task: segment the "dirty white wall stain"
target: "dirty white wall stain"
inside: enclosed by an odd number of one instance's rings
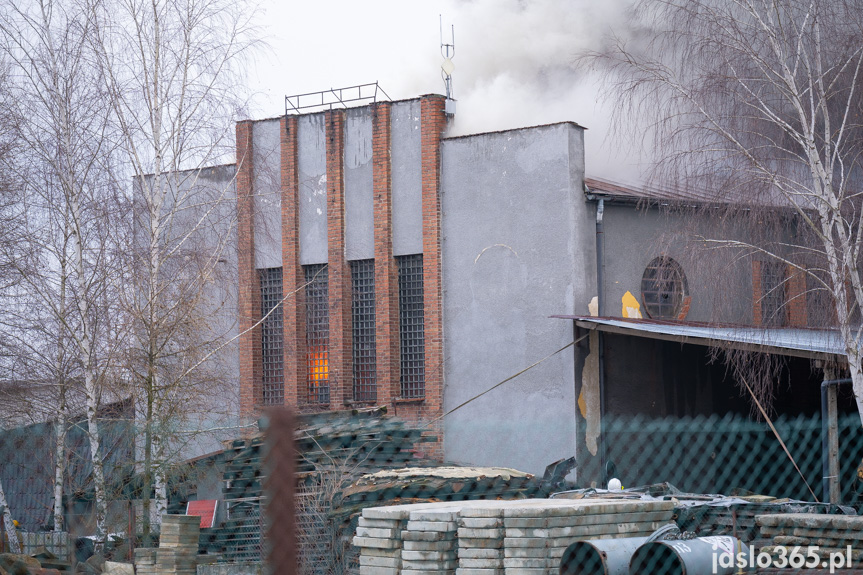
[[[589,353],[585,359],[582,374],[582,386],[578,401],[578,408],[586,422],[585,441],[590,454],[596,456],[598,449],[598,439],[600,435],[600,403],[598,345],[598,334],[595,330],[589,333]]]

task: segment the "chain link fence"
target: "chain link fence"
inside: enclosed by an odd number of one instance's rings
[[[590,573],[733,573],[807,567],[816,570],[858,569],[863,555],[863,515],[859,515],[863,481],[857,469],[863,455],[863,431],[857,414],[839,415],[831,425],[820,416],[779,417],[767,422],[739,415],[684,418],[604,417],[596,454],[584,448],[571,459],[551,463],[543,476],[508,469],[448,466],[423,456],[440,432],[432,426],[388,416],[382,408],[337,413],[292,415],[275,412],[262,420],[262,428],[227,442],[223,450],[181,465],[168,483],[168,512],[184,516],[196,501],[202,523],[160,539],[156,524],[151,542],[143,539],[140,464],[134,457],[135,429],[126,422],[107,425],[108,536],[104,544],[95,535],[93,486],[86,442],[69,439],[61,531],[54,530],[54,439],[51,425],[29,426],[0,432],[0,479],[5,509],[16,533],[1,521],[3,552],[16,551],[48,568],[70,573],[111,573],[114,564],[141,560],[140,572],[181,573],[191,565],[201,574],[284,572],[290,564],[303,575],[530,575]],[[216,485],[211,515],[201,511]],[[152,546],[154,553],[135,552]]]

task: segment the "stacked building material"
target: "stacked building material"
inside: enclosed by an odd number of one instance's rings
[[[137,575],[158,575],[156,564],[156,555],[157,549],[153,548],[136,548],[134,551],[134,558],[135,570]]]
[[[363,526],[372,518],[410,519],[399,535],[393,531],[373,533],[358,528],[354,544],[360,547],[360,565],[370,565],[364,556],[371,555],[370,550],[388,549],[391,556],[400,558],[401,572],[408,575],[556,575],[563,552],[575,540],[590,538],[645,537],[672,519],[673,503],[669,501],[532,499],[503,501],[486,500],[368,508],[363,511]],[[365,570],[361,567],[360,575],[397,575],[398,567],[391,567],[394,571]],[[364,536],[373,534],[390,536],[370,541]]]
[[[300,487],[313,497],[318,490],[332,493],[331,484],[322,490],[321,485],[334,477],[348,484],[363,474],[388,468],[401,468],[413,461],[422,461],[422,443],[437,440],[428,431],[408,424],[402,420],[385,416],[385,409],[371,408],[346,412],[333,412],[298,415],[295,436],[297,455],[297,475]],[[226,463],[224,497],[227,511],[225,522],[206,532],[201,544],[208,553],[219,553],[227,562],[260,561],[263,548],[261,510],[262,487],[265,480],[262,465],[263,433],[253,437],[231,441],[223,456]],[[298,523],[303,531],[300,535],[300,553],[309,559],[321,554],[317,550],[327,538],[323,532],[333,527],[320,525],[316,518],[323,511],[338,529],[344,529],[345,538],[353,532],[347,530],[351,517],[366,507],[376,506],[381,499],[366,500],[361,495],[343,506],[340,492],[325,501],[309,501],[311,509],[299,508]]]
[[[850,557],[855,568],[863,567],[863,516],[811,514],[771,514],[759,515],[756,519],[763,535],[771,537],[773,544],[762,547],[763,552],[789,557],[796,546],[808,546],[800,551],[809,561],[810,553],[815,553],[825,566],[832,553]],[[820,547],[816,553],[814,546]],[[853,565],[844,565],[846,569]]]
[[[165,515],[162,519],[159,547],[156,552],[156,575],[195,575],[197,568],[198,543],[200,534],[200,517],[184,515]]]
[[[403,548],[402,553],[402,575],[453,575],[457,566],[457,521],[459,512],[458,508],[434,508],[411,511],[406,527],[401,534]]]
[[[566,548],[575,541],[585,539],[634,537],[647,536],[672,519],[673,503],[668,501],[586,500],[565,502],[553,499],[525,502],[521,505],[512,505],[504,509],[504,521],[505,533],[504,546],[505,568],[516,570],[522,575],[541,575],[557,573],[560,560]]]
[[[376,505],[380,502],[405,503],[494,499],[523,499],[537,496],[542,486],[541,481],[529,474],[506,468],[454,467],[409,467],[400,469],[386,470],[364,476],[344,490],[335,503],[342,512],[353,512],[365,507]]]
[[[401,535],[407,524],[410,511],[402,506],[385,507],[365,509],[359,519],[356,535],[353,539],[353,545],[359,548],[359,575],[398,575],[402,567],[402,544]]]
[[[692,532],[699,536],[729,535],[736,537],[744,542],[760,546],[769,543],[769,537],[762,536],[760,528],[756,521],[756,516],[783,513],[826,513],[828,505],[797,502],[790,502],[786,500],[773,500],[765,502],[744,502],[719,505],[712,502],[708,504],[679,506],[674,510],[680,530]]]
[[[458,521],[458,567],[455,575],[501,575],[505,566],[504,549],[504,532],[503,509],[499,505],[491,507],[467,507],[462,509]]]

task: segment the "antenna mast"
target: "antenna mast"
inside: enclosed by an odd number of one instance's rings
[[[454,34],[454,25],[451,25],[451,36],[450,43],[445,43],[443,38],[442,15],[439,15],[440,23],[440,46],[441,54],[444,60],[441,66],[441,71],[445,86],[446,101],[445,104],[445,111],[447,116],[451,117],[455,115],[456,107],[456,102],[454,98],[452,79],[452,74],[455,68],[452,59],[455,53]]]

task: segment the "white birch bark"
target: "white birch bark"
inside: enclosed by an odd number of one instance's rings
[[[0,509],[2,509],[4,525],[10,548],[13,553],[21,553],[22,549],[8,504],[1,480],[0,483]]]

